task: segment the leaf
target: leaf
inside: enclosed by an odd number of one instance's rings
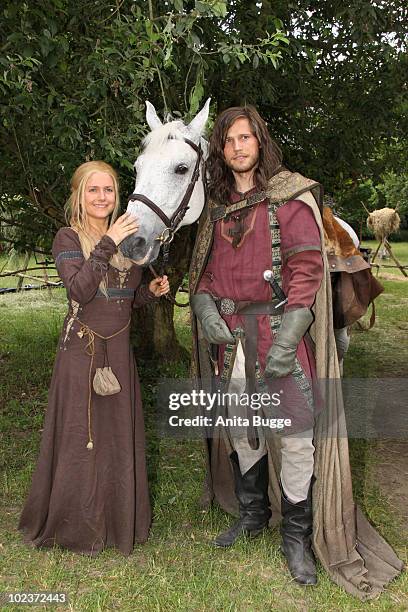
[[[214,4],[211,8],[213,14],[219,17],[225,17],[227,13],[227,7],[226,2],[222,1],[219,1]]]
[[[200,39],[195,32],[191,32],[190,35],[194,46],[199,47],[200,47],[201,43]]]
[[[200,13],[208,13],[209,11],[209,6],[205,3],[199,0],[196,0],[195,3],[195,9]]]
[[[44,57],[47,57],[49,53],[50,49],[50,47],[49,40],[46,38],[41,38],[40,41],[40,46],[41,52]]]
[[[253,68],[256,70],[258,68],[259,64],[259,57],[256,53],[253,57]]]
[[[194,116],[197,112],[202,98],[204,94],[204,89],[201,80],[201,75],[197,76],[197,81],[191,92],[190,97],[190,105],[189,112],[190,116]]]
[[[184,8],[184,4],[183,0],[174,0],[174,6],[177,12],[182,13]]]
[[[58,30],[58,28],[57,24],[53,21],[49,22],[48,21],[48,26],[52,37],[54,37],[56,34]]]

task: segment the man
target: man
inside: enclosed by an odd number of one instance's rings
[[[311,549],[313,526],[312,497],[313,473],[326,471],[331,487],[333,464],[324,451],[323,432],[318,430],[319,456],[315,466],[314,420],[320,403],[312,387],[316,377],[339,378],[330,314],[330,289],[326,260],[322,253],[323,233],[318,205],[321,199],[320,184],[283,169],[280,150],[270,137],[264,122],[254,107],[235,107],[225,110],[216,120],[210,142],[208,163],[210,200],[201,220],[190,273],[191,306],[196,318],[192,320],[195,337],[192,372],[201,380],[209,376],[208,354],[213,362],[216,379],[230,392],[253,392],[279,378],[290,397],[282,403],[282,411],[296,426],[283,432],[279,443],[260,428],[248,427],[245,437],[232,428],[221,433],[214,431],[208,445],[207,503],[215,496],[225,510],[234,512],[238,501],[239,521],[215,539],[216,546],[230,546],[243,534],[255,538],[268,523],[270,518],[268,487],[272,494],[272,507],[279,513],[277,502],[280,496],[282,546],[292,577],[303,586],[316,584],[315,560]],[[365,579],[355,579],[338,564],[353,553],[348,542],[337,542],[331,531],[346,525],[345,514],[355,511],[350,488],[342,492],[335,482],[336,503],[346,502],[340,512],[331,516],[322,502],[327,482],[318,479],[317,505],[326,518],[314,538],[315,549],[327,570],[334,558],[337,568],[331,572],[335,580],[359,596],[367,591]],[[349,482],[348,458],[341,435],[337,434],[333,447],[340,449],[341,482]],[[342,413],[331,389],[327,416],[343,426]],[[228,405],[228,416],[241,413],[241,404]],[[316,362],[309,330],[316,341]],[[333,555],[324,548],[333,541]],[[400,563],[396,558],[393,574]]]

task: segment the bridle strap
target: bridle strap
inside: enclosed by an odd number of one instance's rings
[[[136,201],[140,201],[148,206],[163,222],[167,227],[171,227],[171,221],[165,213],[151,200],[146,196],[142,194],[131,194],[128,199],[129,202]]]
[[[195,150],[197,154],[197,158],[193,173],[186,191],[179,205],[176,210],[170,218],[151,200],[143,194],[132,193],[128,199],[129,202],[136,201],[140,201],[149,207],[164,223],[168,231],[162,234],[158,239],[163,243],[170,242],[178,226],[184,217],[189,207],[189,202],[196,183],[199,177],[200,171],[200,165],[202,158],[202,151],[201,146],[196,144],[188,138],[184,138],[184,141]]]

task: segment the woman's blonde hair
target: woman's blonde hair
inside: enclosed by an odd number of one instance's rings
[[[91,233],[88,217],[85,206],[85,191],[87,183],[92,174],[99,172],[106,173],[112,178],[115,194],[115,205],[109,220],[109,228],[113,225],[118,215],[120,206],[119,193],[118,176],[115,170],[108,163],[101,161],[90,161],[82,164],[76,169],[71,179],[71,193],[65,205],[65,213],[67,224],[77,232],[85,259],[89,258],[90,254],[100,239]],[[110,263],[116,268],[121,269],[130,267],[131,263],[118,251],[112,258]],[[105,295],[107,295],[107,283],[106,278],[101,283],[100,288]]]

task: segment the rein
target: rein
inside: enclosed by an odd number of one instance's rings
[[[165,295],[164,294],[164,298],[171,302],[174,305],[182,308],[190,306],[190,302],[185,303],[181,303],[177,301],[175,297],[174,297],[169,293]],[[152,264],[149,264],[149,269],[155,278],[157,278],[160,276],[155,269]],[[180,286],[178,290],[179,290],[181,286]]]

